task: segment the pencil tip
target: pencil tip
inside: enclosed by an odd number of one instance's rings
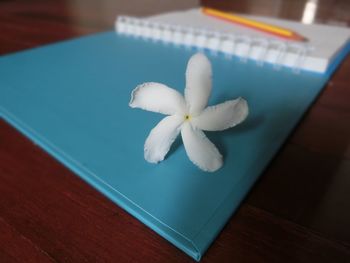
[[[308,42],[309,41],[308,38],[304,37],[300,35],[295,35],[295,40],[302,42]]]

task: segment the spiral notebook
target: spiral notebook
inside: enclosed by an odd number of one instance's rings
[[[314,24],[308,25],[296,22],[259,16],[246,16],[244,17],[268,24],[275,25],[292,30],[308,38],[308,42],[287,41],[276,37],[235,24],[223,21],[203,14],[200,9],[192,9],[187,11],[167,13],[150,17],[140,18],[125,16],[118,17],[115,25],[117,32],[137,37],[170,43],[180,46],[195,47],[201,49],[207,49],[214,53],[217,52],[223,53],[226,57],[237,56],[243,59],[252,59],[260,64],[268,63],[278,66],[285,66],[290,68],[307,70],[322,73],[326,72],[335,59],[337,54],[343,50],[349,42],[350,38],[350,28]]]
[[[128,106],[131,92],[138,84],[147,81],[161,82],[182,92],[185,84],[184,75],[187,61],[197,50],[142,39],[111,31],[0,57],[0,113],[2,118],[12,125],[83,179],[139,220],[195,259],[199,260],[217,236],[265,168],[322,89],[332,72],[349,51],[349,44],[328,65],[327,74],[316,74],[305,70],[295,71],[288,67],[275,67],[269,63],[259,65],[252,59],[243,60],[235,56],[229,58],[206,51],[213,67],[213,91],[208,105],[213,105],[224,100],[241,96],[249,102],[250,115],[242,125],[220,133],[206,133],[217,146],[225,158],[225,165],[215,173],[202,172],[189,161],[180,140],[174,145],[165,161],[155,165],[146,162],[143,157],[143,144],[149,132],[162,117],[158,114],[132,109]]]

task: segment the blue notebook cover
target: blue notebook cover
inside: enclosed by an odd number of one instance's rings
[[[326,75],[304,72],[294,73],[289,69],[276,69],[271,65],[257,66],[254,61],[241,62],[238,58],[226,59],[221,56],[208,55],[213,67],[213,91],[208,105],[241,96],[249,102],[250,114],[245,122],[235,128],[219,133],[207,133],[208,137],[216,144],[224,156],[224,167],[214,173],[202,172],[187,159],[180,137],[173,147],[166,160],[156,165],[145,162],[143,155],[143,144],[149,132],[163,116],[158,114],[132,109],[128,106],[131,92],[138,84],[149,81],[161,82],[182,92],[185,84],[185,71],[188,59],[197,51],[120,36],[111,31],[6,56],[0,57],[0,113],[2,118],[15,127],[90,184],[138,219],[195,259],[199,260],[243,199],[325,84],[330,74],[345,55],[349,48],[340,53],[336,63]]]

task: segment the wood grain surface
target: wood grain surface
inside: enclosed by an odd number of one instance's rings
[[[236,213],[204,256],[201,262],[350,262],[350,58],[347,58],[331,79],[322,93],[277,155]],[[193,262],[193,260],[96,191],[5,122],[0,119],[0,262]],[[146,15],[198,6],[197,1],[146,0],[140,1],[84,0],[48,1],[0,0],[0,55],[7,54],[79,36],[112,29],[116,14]],[[296,0],[215,1],[203,0],[202,4],[226,10],[300,20],[306,1]],[[350,1],[319,0],[316,21],[324,23],[350,25]]]

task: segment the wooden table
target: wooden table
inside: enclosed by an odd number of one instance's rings
[[[241,206],[203,258],[202,262],[350,262],[350,60],[349,56],[334,75],[325,89]],[[0,262],[193,262],[190,258],[100,194],[3,121],[0,121]],[[5,54],[95,32],[111,29],[116,15],[123,13],[143,15],[196,6],[196,1],[146,0],[142,1],[130,0],[124,2],[115,0],[15,1],[0,1],[0,54]],[[306,1],[257,0],[253,1],[208,1],[202,3],[228,10],[274,16],[300,20]],[[319,1],[316,20],[321,22],[350,24],[350,1]]]

